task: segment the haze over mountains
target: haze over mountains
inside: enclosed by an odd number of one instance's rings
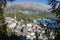
[[[29,3],[26,3],[22,4],[14,4],[6,7],[4,11],[6,12],[4,13],[15,13],[20,12],[28,14],[36,14],[40,13],[44,11],[48,11],[48,7],[36,4]]]

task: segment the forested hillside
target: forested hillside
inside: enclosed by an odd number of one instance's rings
[[[48,12],[44,12],[37,14],[27,14],[19,12],[20,13],[16,13],[16,18],[19,22],[22,18],[24,21],[30,20],[29,21],[37,20],[36,19],[44,18],[55,19],[56,17],[52,15],[52,14]],[[6,17],[10,17],[14,18],[15,17],[15,13],[9,13],[5,14]]]

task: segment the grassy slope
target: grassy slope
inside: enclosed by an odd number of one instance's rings
[[[17,13],[16,16],[18,21],[20,21],[22,18],[25,22],[26,21],[28,20],[32,22],[34,20],[39,19],[43,17],[47,18],[51,18],[51,19],[55,18],[51,13],[45,12],[38,14],[26,14],[19,12],[21,13]],[[15,14],[13,13],[9,13],[4,15],[7,17],[13,17],[13,19]]]

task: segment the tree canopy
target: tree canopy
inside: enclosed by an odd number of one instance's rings
[[[60,18],[60,1],[58,0],[48,0],[48,4],[51,5],[51,9],[50,9],[52,13],[55,13],[57,18]]]
[[[3,15],[4,12],[3,11],[6,6],[7,2],[10,1],[11,1],[11,2],[15,0],[0,0],[0,40],[8,40],[7,31],[6,32],[7,24],[5,24],[5,17]]]

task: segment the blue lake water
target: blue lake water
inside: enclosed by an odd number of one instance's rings
[[[46,24],[47,26],[47,28],[55,28],[53,29],[58,28],[60,27],[57,25],[57,22],[58,21],[49,19],[47,20],[35,20],[40,24]]]

